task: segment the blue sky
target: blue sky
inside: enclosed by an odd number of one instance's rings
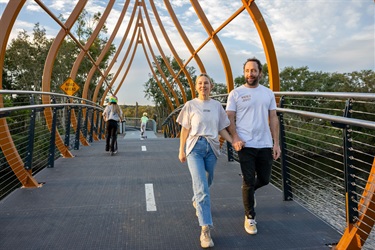
[[[335,72],[349,72],[375,68],[375,3],[371,0],[261,0],[255,1],[262,14],[271,34],[276,52],[280,71],[287,66],[299,67],[306,66],[312,71]],[[247,12],[243,12],[221,32],[219,36],[226,50],[231,66],[234,77],[242,75],[242,65],[246,58],[256,56],[265,64],[264,51],[258,34]],[[128,75],[121,88],[119,95],[120,103],[133,105],[137,102],[142,105],[152,103],[144,98],[143,85],[148,79],[151,72],[148,65],[142,48],[139,47]],[[207,34],[198,19],[189,0],[171,0],[171,4],[195,49],[207,38]],[[11,37],[15,37],[19,30],[25,29],[30,32],[37,21],[46,30],[48,36],[53,36],[57,34],[59,27],[52,22],[50,17],[38,9],[34,1],[28,0],[16,21]],[[199,0],[201,5],[213,27],[218,27],[236,10],[243,4],[240,0]],[[225,83],[225,77],[221,61],[213,44],[209,43],[199,54],[206,67],[207,72],[217,83]],[[181,58],[186,60],[191,55],[185,47],[170,18],[162,0],[154,0],[164,25]],[[66,16],[73,8],[76,0],[46,0],[42,2],[49,7],[57,17],[60,13]],[[125,0],[117,0],[107,22],[110,33],[115,25]],[[109,0],[89,0],[85,9],[90,13],[104,10],[104,4]],[[131,1],[130,7],[126,15],[124,23],[121,27],[119,34],[124,34],[131,11],[135,1]],[[159,39],[165,55],[172,56],[163,39]],[[8,0],[0,0],[0,14],[2,15]],[[152,22],[155,24],[150,5],[146,0]],[[193,62],[188,66],[193,66],[198,70],[197,65]],[[160,34],[159,29],[155,26],[156,33]],[[120,35],[114,42],[119,43]],[[153,51],[158,54],[156,46]]]

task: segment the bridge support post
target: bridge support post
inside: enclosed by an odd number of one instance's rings
[[[84,112],[85,114],[83,129],[83,135],[86,140],[88,133],[88,113],[89,111],[86,107],[85,110],[87,112]]]
[[[227,142],[227,154],[228,158],[227,156],[229,162],[230,162],[234,161],[233,150],[233,148],[230,142],[227,141],[226,144]]]
[[[28,145],[27,154],[24,167],[27,170],[31,170],[32,168],[33,154],[34,148],[35,128],[36,113],[36,109],[32,109],[31,111],[29,128]],[[32,94],[29,98],[30,98],[30,104],[33,105],[34,105],[34,98]]]
[[[353,167],[351,158],[353,158],[351,148],[352,150],[352,145],[351,141],[352,139],[350,125],[347,125],[340,123],[331,122],[332,126],[344,129],[343,130],[343,156],[345,185],[346,199],[346,218],[348,227],[352,227],[352,224],[356,222],[356,218],[358,218],[357,203],[357,199],[355,183],[355,178],[353,177],[355,174]],[[352,98],[346,101],[344,113],[344,117],[351,118],[351,112],[353,103],[352,102]]]
[[[103,124],[104,120],[102,116],[101,116],[99,112],[98,118],[97,120],[101,119],[100,120],[100,124],[99,133],[99,139],[102,139],[103,131],[104,127]]]
[[[89,134],[89,141],[90,143],[93,142],[93,138],[94,124],[94,111],[91,107],[90,109],[89,107],[88,112],[90,112],[91,116],[90,117],[90,125],[91,123]]]
[[[343,249],[350,249],[357,250],[361,249],[365,239],[361,239],[364,233],[365,232],[358,229],[358,227],[362,227],[361,222],[358,222],[358,204],[356,187],[355,178],[355,171],[352,164],[352,142],[351,130],[350,125],[343,124],[339,123],[331,122],[332,126],[344,129],[343,130],[343,155],[345,187],[346,211],[346,218],[347,226],[343,236],[340,241],[334,249],[340,250]],[[353,105],[352,99],[347,99],[344,112],[344,117],[351,118],[352,105]],[[355,224],[359,223],[359,225]]]
[[[347,213],[347,222],[350,224],[355,223],[358,217],[357,204],[357,199],[355,181],[355,177],[354,179],[355,172],[353,168],[352,161],[352,139],[351,130],[349,125],[346,125],[343,130],[344,152],[344,165],[346,196],[346,200],[348,209]],[[346,108],[345,106],[344,116],[350,118],[351,116],[352,104],[352,100],[350,99],[346,101]]]
[[[47,167],[49,168],[53,168],[54,166],[55,149],[56,133],[56,124],[57,116],[56,114],[57,108],[54,107],[52,110],[53,110],[53,115],[51,131],[50,146],[50,150],[48,159],[48,163]],[[56,102],[53,96],[52,102],[54,103]]]
[[[71,108],[69,105],[67,108],[66,122],[65,129],[65,138],[64,145],[68,147],[69,147],[70,143],[70,135],[71,119]]]
[[[81,125],[82,113],[82,109],[83,108],[79,107],[78,111],[77,126],[75,138],[75,142],[74,147],[75,150],[79,150],[79,146],[80,140],[79,142],[80,137]]]
[[[284,201],[288,201],[293,200],[292,185],[291,181],[289,168],[287,162],[287,149],[285,137],[285,129],[283,116],[282,112],[277,115],[279,116],[280,132],[280,136],[281,158],[282,181],[283,195],[283,199]],[[284,100],[284,96],[282,96],[280,100],[280,107],[283,108],[285,99]]]
[[[99,126],[100,113],[99,110],[95,110],[94,112],[93,110],[93,120],[95,121],[95,125],[94,129],[95,135],[95,140],[100,139]],[[98,135],[98,138],[96,138],[97,137]]]

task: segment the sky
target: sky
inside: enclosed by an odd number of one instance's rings
[[[345,73],[363,70],[375,70],[375,4],[373,0],[255,0],[257,5],[267,25],[275,48],[278,64],[280,71],[287,67],[307,67],[312,71],[332,72]],[[230,62],[234,78],[242,75],[243,64],[246,59],[254,56],[266,63],[264,51],[260,38],[248,13],[244,11],[234,20],[225,27],[218,35],[225,49]],[[139,46],[128,74],[118,94],[119,104],[136,105],[152,105],[152,100],[147,100],[144,96],[144,84],[150,77],[151,72],[141,45]],[[27,30],[31,36],[33,27],[37,22],[46,30],[47,36],[52,37],[56,35],[60,28],[49,16],[44,13],[34,1],[27,0],[16,21],[11,34],[11,38],[15,37],[20,30]],[[189,0],[171,0],[170,2],[181,24],[194,48],[198,48],[207,37],[207,33],[201,24]],[[242,0],[198,0],[214,30],[218,27],[242,5]],[[226,79],[223,66],[214,44],[210,41],[199,53],[207,72],[216,83],[225,83]],[[163,24],[181,59],[187,60],[191,55],[177,31],[164,5],[163,0],[154,0]],[[43,2],[57,17],[61,13],[66,19],[74,7],[77,0],[44,0]],[[107,23],[109,34],[113,30],[123,7],[125,0],[116,0]],[[163,38],[153,15],[149,1],[145,0],[152,23],[160,43],[166,56],[173,55]],[[109,0],[88,0],[85,9],[90,13],[104,11],[105,5]],[[135,0],[132,0],[130,4],[123,23],[114,42],[118,46],[125,31]],[[112,72],[118,69],[125,52],[122,52],[114,66]],[[1,16],[9,0],[0,0],[0,14]],[[160,54],[154,42],[150,39],[155,55]],[[193,60],[188,66],[193,66],[199,75],[199,69]],[[126,51],[129,40],[124,45],[123,51]],[[121,76],[114,85],[118,86]]]

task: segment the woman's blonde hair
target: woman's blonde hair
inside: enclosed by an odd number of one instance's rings
[[[114,113],[119,115],[120,116],[121,115],[121,111],[119,105],[116,103],[111,103],[113,110]]]
[[[201,74],[197,76],[195,83],[196,84],[197,84],[199,77],[203,76],[207,78],[212,86],[213,84],[212,80],[211,82],[211,78],[208,74],[204,73],[201,73]]]

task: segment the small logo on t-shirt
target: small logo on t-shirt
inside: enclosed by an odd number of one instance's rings
[[[208,109],[203,109],[203,112],[210,112],[210,110]]]
[[[241,97],[243,102],[250,101],[251,99],[251,95],[246,95]]]

